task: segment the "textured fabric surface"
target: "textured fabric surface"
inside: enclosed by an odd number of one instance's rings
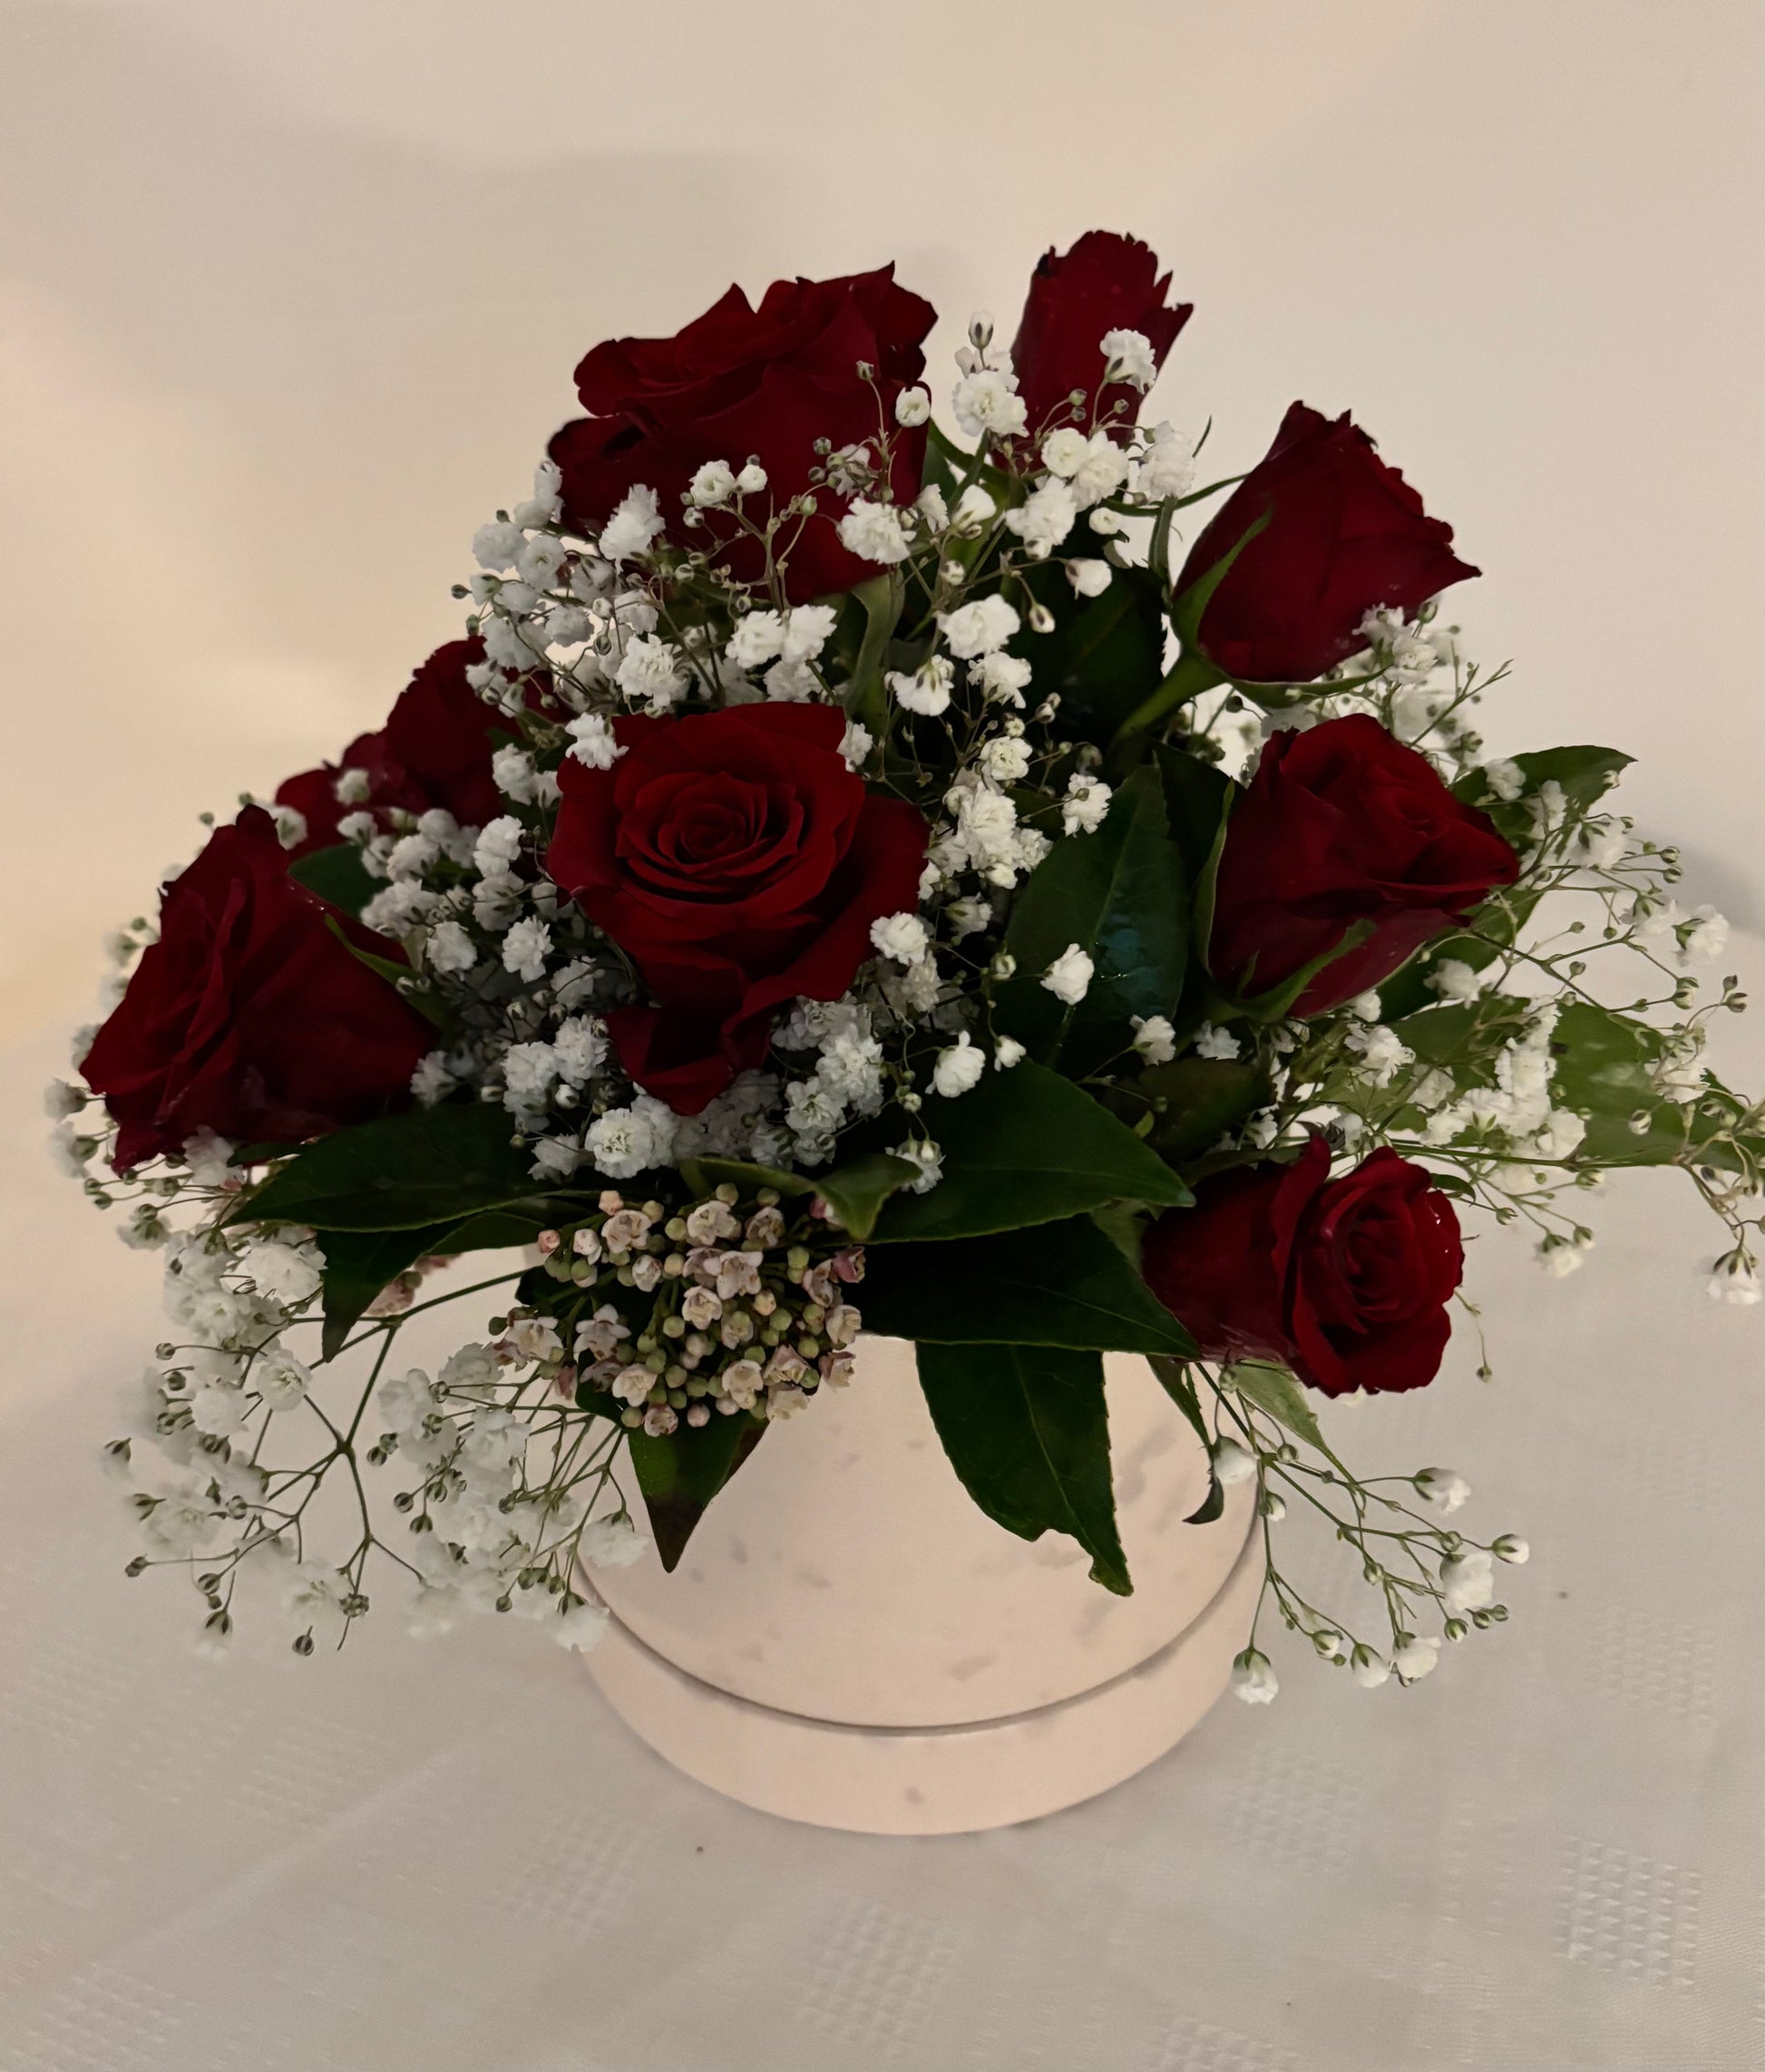
[[[114,1489],[93,1467],[118,1390],[158,1336],[154,1260],[125,1252],[39,1160],[35,1091],[61,1056],[46,1036],[7,1057],[0,1216],[11,1369],[0,1415],[0,2072],[1404,2072],[1414,2067],[1750,2072],[1765,2047],[1765,1855],[1760,1844],[1765,1690],[1757,1640],[1765,1527],[1757,1499],[1765,1423],[1758,1315],[1708,1304],[1689,1269],[1699,1233],[1677,1189],[1647,1174],[1606,1204],[1606,1239],[1580,1276],[1552,1284],[1505,1239],[1473,1245],[1474,1291],[1486,1299],[1498,1378],[1479,1385],[1462,1341],[1439,1385],[1417,1396],[1331,1407],[1332,1425],[1363,1470],[1453,1464],[1474,1483],[1468,1523],[1529,1533],[1535,1558],[1503,1578],[1513,1620],[1453,1652],[1426,1684],[1369,1693],[1277,1643],[1283,1693],[1265,1710],[1224,1702],[1172,1755],[1101,1800],[1037,1824],[981,1836],[896,1842],[796,1827],[726,1803],[669,1770],[611,1717],[574,1658],[497,1622],[419,1644],[388,1602],[339,1659],[194,1659],[191,1610],[175,1577],[122,1578],[131,1546]]]

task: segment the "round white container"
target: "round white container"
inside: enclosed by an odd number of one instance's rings
[[[590,1578],[613,1616],[608,1639],[587,1659],[598,1685],[625,1722],[679,1769],[740,1802],[791,1818],[866,1833],[923,1834],[972,1831],[1034,1818],[1108,1789],[1170,1749],[1221,1695],[1248,1630],[1260,1581],[1248,1485],[1229,1490],[1224,1516],[1207,1526],[1185,1524],[1207,1493],[1202,1445],[1139,1357],[1106,1356],[1111,1444],[1119,1528],[1136,1592],[1119,1599],[1088,1579],[1087,1556],[1064,1534],[1026,1542],[992,1522],[971,1503],[944,1456],[919,1386],[910,1344],[863,1337],[853,1382],[773,1429],[707,1512],[672,1576],[655,1557]]]

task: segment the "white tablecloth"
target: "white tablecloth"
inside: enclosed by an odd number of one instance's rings
[[[940,366],[975,302],[1010,321],[1034,253],[1097,222],[1147,235],[1198,306],[1153,412],[1214,433],[1222,468],[1245,466],[1293,397],[1360,413],[1488,576],[1456,596],[1475,654],[1519,665],[1487,725],[1498,749],[1601,739],[1640,754],[1631,810],[1689,842],[1689,889],[1752,930],[1731,960],[1758,976],[1760,277],[1756,1],[1117,0],[1109,8],[909,0],[864,14],[812,0],[614,9],[574,0],[30,0],[0,13],[0,585],[6,608],[0,1106],[0,2072],[1400,2072],[1751,2071],[1765,2052],[1760,1616],[1765,1344],[1758,1316],[1706,1303],[1694,1268],[1712,1242],[1669,1178],[1614,1189],[1586,1270],[1559,1286],[1493,1239],[1476,1248],[1499,1376],[1479,1386],[1463,1346],[1436,1388],[1341,1419],[1364,1466],[1456,1465],[1477,1485],[1472,1520],[1532,1538],[1507,1629],[1467,1643],[1423,1686],[1370,1693],[1286,1652],[1273,1708],[1224,1705],[1173,1756],[1099,1803],[980,1838],[882,1842],[788,1826],[722,1802],[668,1770],[608,1715],[578,1663],[500,1623],[421,1646],[371,1624],[339,1660],[195,1661],[176,1584],[121,1577],[130,1543],[92,1455],[159,1328],[154,1260],[126,1253],[43,1160],[37,1095],[96,977],[95,943],[216,809],[375,725],[414,658],[453,632],[472,528],[521,490],[582,349],[614,330],[670,330],[727,284],[898,261],[944,311]]]

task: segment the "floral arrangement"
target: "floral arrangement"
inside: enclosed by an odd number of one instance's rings
[[[1094,231],[1037,266],[1010,351],[975,316],[941,424],[922,378],[933,308],[882,271],[728,295],[675,337],[600,344],[575,375],[585,413],[554,436],[531,494],[477,531],[464,635],[423,663],[380,729],[239,811],[115,942],[119,990],[51,1097],[66,1160],[133,1244],[164,1247],[170,1329],[111,1459],[130,1482],[148,1565],[184,1568],[217,1648],[260,1581],[291,1610],[297,1651],[342,1636],[368,1608],[375,1564],[413,1586],[420,1622],[512,1610],[586,1648],[606,1623],[592,1575],[656,1542],[667,1563],[768,1428],[852,1381],[860,1328],[914,1340],[925,1396],[955,1471],[982,1510],[1016,1534],[1070,1533],[1107,1590],[1130,1590],[1112,1503],[1102,1353],[1143,1353],[1212,1459],[1204,1522],[1253,1480],[1268,1566],[1262,1606],[1367,1686],[1422,1677],[1448,1641],[1506,1618],[1494,1579],[1526,1544],[1460,1532],[1457,1474],[1360,1480],[1326,1440],[1318,1399],[1428,1385],[1461,1309],[1461,1217],[1526,1226],[1552,1274],[1583,1261],[1589,1201],[1614,1167],[1677,1165],[1727,1228],[1713,1290],[1752,1302],[1765,1122],[1703,1065],[1707,1020],[1743,999],[1688,974],[1723,948],[1721,919],[1675,904],[1678,860],[1611,808],[1624,754],[1592,745],[1489,757],[1473,725],[1487,690],[1439,598],[1477,571],[1357,423],[1295,404],[1254,467],[1201,482],[1204,443],[1139,411],[1189,316],[1145,244]],[[1294,1504],[1322,1513],[1361,1564],[1366,1608],[1321,1601],[1280,1568],[1274,1523]],[[497,1313],[433,1374],[394,1357],[411,1318],[471,1298]],[[1271,1697],[1275,1676],[1253,1634],[1234,1672],[1241,1696]]]

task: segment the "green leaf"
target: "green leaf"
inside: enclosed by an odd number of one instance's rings
[[[1099,1354],[1016,1346],[961,1347],[922,1344],[917,1349],[920,1380],[940,1438],[960,1479],[983,1512],[1019,1537],[1034,1541],[1051,1529],[1070,1534],[1092,1559],[1091,1576],[1117,1595],[1130,1595],[1132,1587],[1116,1525],[1102,1361]]]
[[[1283,1367],[1262,1361],[1243,1361],[1226,1368],[1224,1381],[1288,1429],[1321,1451],[1328,1453],[1320,1426],[1294,1376]]]
[[[1182,990],[1187,957],[1187,893],[1178,851],[1167,834],[1163,791],[1157,771],[1143,765],[1118,789],[1098,830],[1060,839],[1023,885],[1013,905],[1003,947],[1018,959],[1019,973],[999,991],[994,1026],[1025,1042],[1034,1057],[1078,1075],[1097,1068],[1132,1044],[1131,1017],[1173,1013]],[[1039,982],[1042,974],[1075,941],[1094,960],[1095,971],[1084,999],[1066,1004]]]
[[[1147,1067],[1135,1083],[1135,1090],[1158,1104],[1146,1142],[1165,1159],[1177,1164],[1209,1152],[1223,1133],[1273,1100],[1273,1087],[1262,1065],[1249,1060],[1214,1060],[1187,1055],[1165,1065]]]
[[[739,1413],[714,1417],[706,1425],[695,1427],[683,1424],[668,1437],[652,1437],[639,1429],[628,1434],[630,1456],[665,1571],[673,1571],[706,1509],[758,1445],[766,1429],[765,1422]]]
[[[1614,1165],[1705,1164],[1729,1171],[1744,1170],[1749,1161],[1765,1160],[1765,1134],[1738,1129],[1747,1113],[1742,1104],[1721,1085],[1710,1085],[1685,1107],[1663,1097],[1653,1084],[1652,1072],[1666,1053],[1663,1032],[1622,1014],[1587,1003],[1572,1003],[1561,1010],[1552,1039],[1557,1101],[1585,1117],[1588,1127],[1578,1155],[1591,1162]],[[1647,1117],[1647,1127],[1638,1133],[1631,1125],[1637,1115]]]
[[[891,1153],[876,1151],[855,1157],[826,1172],[812,1175],[750,1162],[707,1156],[682,1162],[681,1170],[690,1188],[706,1194],[726,1182],[750,1192],[767,1186],[789,1199],[818,1195],[828,1203],[847,1232],[859,1240],[868,1239],[886,1200],[919,1176],[920,1167]]]
[[[926,1194],[897,1194],[885,1206],[872,1234],[875,1242],[955,1239],[990,1234],[1078,1215],[1110,1201],[1128,1199],[1159,1206],[1185,1205],[1191,1198],[1185,1186],[1161,1159],[1087,1094],[1052,1071],[1027,1058],[1009,1072],[992,1071],[973,1092],[953,1100],[929,1098],[921,1115],[927,1132],[943,1152],[943,1178]]]
[[[357,918],[365,907],[382,887],[369,875],[362,862],[360,851],[355,844],[346,842],[310,852],[288,864],[288,876],[351,918]]]
[[[887,736],[888,706],[883,664],[889,643],[901,618],[905,599],[905,580],[898,570],[890,570],[858,585],[853,594],[865,608],[866,626],[846,696],[847,709],[868,728],[874,741]]]
[[[1087,1216],[1009,1233],[957,1242],[880,1248],[871,1251],[861,1302],[866,1328],[889,1336],[929,1343],[1042,1345],[1078,1350],[1118,1350],[1192,1358],[1195,1347],[1186,1330],[1152,1293],[1122,1250]]]
[[[1181,854],[1188,883],[1197,888],[1211,872],[1224,841],[1224,827],[1241,788],[1217,766],[1172,744],[1156,743],[1153,758],[1163,785],[1169,832]]]
[[[1171,610],[1172,625],[1185,651],[1196,648],[1199,625],[1212,597],[1244,550],[1272,521],[1273,511],[1272,501],[1255,519],[1224,556],[1206,569],[1174,600]]]
[[[1382,1018],[1391,1022],[1419,1012],[1439,997],[1429,979],[1444,960],[1456,959],[1478,971],[1495,960],[1503,948],[1512,943],[1538,902],[1539,892],[1522,886],[1506,888],[1469,916],[1466,932],[1448,934],[1425,946],[1402,968],[1378,986]]]
[[[1166,635],[1160,585],[1150,568],[1115,568],[1108,588],[1094,598],[1077,598],[1060,561],[1052,560],[1025,571],[1031,594],[1054,616],[1055,628],[1047,634],[1022,634],[1013,647],[1035,669],[1032,702],[1056,692],[1059,696],[1062,735],[1104,745],[1113,738],[1126,716],[1155,692],[1162,678]]]
[[[308,1144],[235,1207],[227,1220],[301,1223],[329,1231],[402,1231],[463,1219],[478,1211],[545,1198],[530,1172],[531,1153],[512,1143],[510,1119],[500,1105],[474,1102],[410,1109],[392,1117],[344,1129]]]
[[[1521,800],[1503,802],[1491,790],[1481,769],[1469,772],[1452,786],[1457,796],[1497,816],[1504,810],[1519,809],[1519,824],[1529,831],[1532,820],[1522,801],[1539,793],[1548,781],[1558,784],[1571,806],[1590,810],[1616,783],[1633,759],[1621,751],[1585,744],[1523,753],[1510,759],[1523,774]]]
[[[315,1234],[324,1260],[321,1359],[334,1358],[372,1301],[396,1276],[423,1257],[456,1255],[474,1250],[504,1249],[528,1244],[553,1221],[551,1203],[524,1211],[490,1211],[455,1221],[396,1231],[319,1231]]]

